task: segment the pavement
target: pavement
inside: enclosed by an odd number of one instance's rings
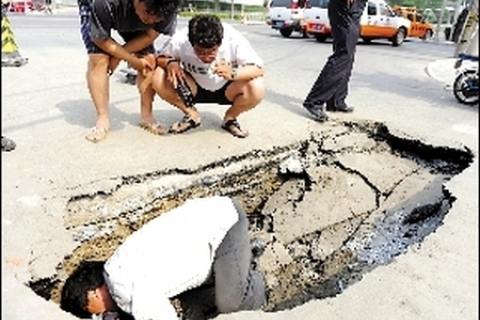
[[[82,108],[91,108],[83,79],[84,56],[54,48],[59,55],[71,55],[70,59],[54,61],[58,68],[46,74],[41,62],[27,64],[28,73],[2,67],[2,134],[14,139],[17,144],[15,151],[2,152],[2,318],[12,320],[74,320],[73,316],[60,310],[57,305],[34,294],[27,285],[31,280],[52,276],[58,262],[76,246],[64,224],[65,211],[70,201],[78,197],[92,197],[98,193],[108,195],[124,178],[177,169],[194,170],[202,165],[255,150],[270,150],[308,138],[313,131],[322,131],[317,123],[299,112],[292,112],[266,100],[259,109],[241,118],[249,125],[251,136],[243,140],[233,138],[219,129],[216,122],[223,114],[216,108],[206,107],[204,112],[210,116],[196,132],[176,136],[158,137],[137,129],[136,90],[119,83],[112,86],[115,106],[112,110],[113,125],[112,132],[106,140],[98,144],[88,143],[83,137],[93,120],[92,112],[81,112]],[[428,112],[428,122],[417,112],[435,109],[435,103],[418,100],[409,112],[417,116],[399,119],[398,114],[382,114],[381,118],[400,132],[408,132],[433,145],[469,148],[475,155],[474,163],[463,172],[449,181],[446,187],[457,199],[442,226],[419,246],[411,249],[388,266],[379,267],[337,297],[312,301],[293,309],[274,313],[246,312],[217,316],[218,320],[298,319],[302,320],[327,319],[412,320],[477,320],[478,315],[478,112],[467,108],[441,109],[436,113]],[[442,59],[424,65],[426,73],[440,83],[447,84],[453,80],[453,59]],[[366,103],[354,112],[354,118],[373,118],[377,107]],[[177,111],[161,105],[158,110],[169,123],[178,117]],[[268,121],[274,113],[278,130],[272,130]],[[72,67],[73,58],[80,67]],[[68,78],[63,70],[68,70]]]
[[[451,84],[452,80],[455,76],[456,69],[454,69],[454,65],[457,58],[447,58],[443,59],[437,60],[428,64],[426,68],[426,72],[429,76],[438,81],[447,84]]]

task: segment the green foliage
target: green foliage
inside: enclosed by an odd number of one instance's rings
[[[195,1],[183,0],[183,6],[182,11],[188,11],[189,4],[196,10],[194,11],[208,12],[212,11],[217,12],[231,11],[232,7],[231,2],[220,2],[219,0],[201,1]],[[266,9],[267,2],[264,2],[264,5],[243,5],[243,12],[262,12]],[[241,12],[242,8],[242,5],[234,2],[233,6],[235,11]]]
[[[180,16],[190,18],[198,14],[214,14],[220,18],[222,20],[231,20],[231,13],[229,12],[217,12],[215,13],[211,11],[201,11],[191,12],[185,11],[180,13]],[[241,14],[239,13],[234,13],[234,20],[241,20]]]
[[[184,0],[182,9],[179,13],[181,17],[185,17],[189,18],[197,14],[214,14],[221,19],[231,20],[233,10],[233,16],[234,20],[241,20],[242,13],[263,13],[267,11],[266,6],[250,5],[244,5],[233,3],[233,8],[232,7],[232,3],[220,2],[219,0],[209,1],[192,1]]]
[[[389,5],[413,6],[417,7],[418,11],[421,12],[426,9],[433,9],[431,10],[439,9],[441,8],[443,4],[443,0],[386,0]]]
[[[412,6],[417,8],[417,11],[423,15],[429,23],[433,24],[437,23],[440,16],[441,9],[443,4],[443,0],[386,0],[390,6],[398,5],[403,6]],[[442,24],[453,24],[455,17],[455,12],[445,10],[443,16]],[[453,0],[449,1],[449,6],[452,6]]]

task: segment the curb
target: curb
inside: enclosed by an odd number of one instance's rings
[[[450,58],[446,59],[442,59],[434,61],[428,64],[426,68],[426,73],[432,78],[440,82],[449,83],[453,82],[455,76],[456,70],[454,66],[456,58]]]

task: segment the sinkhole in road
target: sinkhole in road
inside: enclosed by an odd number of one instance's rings
[[[79,195],[69,200],[64,216],[66,228],[79,246],[56,265],[57,273],[48,278],[32,279],[28,284],[35,294],[58,304],[61,285],[81,260],[106,260],[126,237],[151,219],[179,205],[189,198],[216,195],[232,196],[241,203],[249,217],[255,267],[264,273],[267,285],[267,303],[263,309],[270,312],[292,308],[313,299],[320,299],[340,294],[349,286],[361,280],[364,274],[378,266],[387,264],[411,246],[420,246],[424,239],[441,225],[455,198],[445,187],[445,182],[464,170],[474,160],[471,150],[428,145],[419,140],[392,134],[383,123],[368,122],[333,122],[325,125],[321,133],[312,133],[308,139],[289,145],[254,151],[189,170],[178,169],[113,179],[114,187],[91,194]],[[189,291],[171,300],[182,319],[207,319],[214,316],[212,284]]]

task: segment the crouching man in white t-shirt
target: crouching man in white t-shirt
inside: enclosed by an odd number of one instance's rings
[[[248,233],[248,221],[242,208],[233,199],[226,197],[212,197],[189,200],[182,205],[155,218],[133,233],[120,245],[106,262],[96,261],[84,262],[69,277],[62,288],[61,299],[61,308],[81,318],[120,319],[153,320],[177,320],[178,316],[169,299],[185,291],[203,285],[212,275],[215,285],[215,300],[218,311],[222,313],[260,309],[265,302],[265,283],[262,274],[252,269],[252,255]]]
[[[226,110],[221,127],[236,137],[243,138],[249,134],[239,125],[237,118],[240,114],[257,106],[263,99],[265,95],[263,62],[245,37],[230,25],[221,22],[217,16],[205,14],[194,16],[189,22],[188,27],[177,31],[164,45],[158,52],[157,63],[158,67],[153,77],[152,86],[162,99],[179,108],[184,114],[183,120],[173,124],[169,131],[173,133],[181,133],[201,125],[201,117],[194,105],[200,103],[214,103],[224,105],[232,105]],[[176,90],[177,86],[185,80],[193,95],[193,103],[189,105],[182,100]]]

